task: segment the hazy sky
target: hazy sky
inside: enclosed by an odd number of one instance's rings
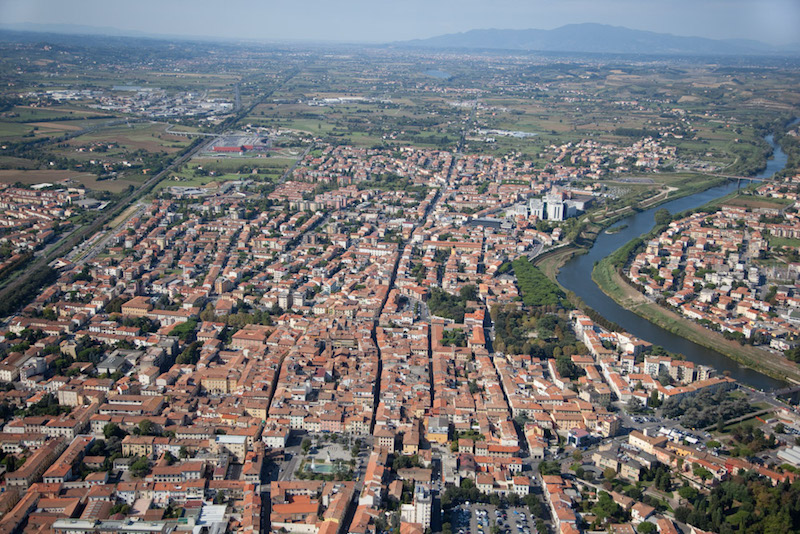
[[[243,38],[274,41],[298,40],[358,42],[385,42],[426,37],[481,28],[548,29],[571,23],[595,22],[668,33],[716,38],[748,38],[776,44],[800,42],[800,0],[282,0],[0,0],[0,23],[55,23],[110,27],[161,34]]]

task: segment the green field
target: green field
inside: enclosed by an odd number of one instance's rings
[[[23,106],[17,106],[0,116],[0,139],[6,139],[10,141],[18,141],[32,136],[36,138],[54,136],[85,128],[99,121],[108,119],[101,119],[97,117],[107,117],[107,113],[62,106],[57,106],[50,108],[39,108]]]
[[[179,171],[173,172],[157,186],[157,191],[171,186],[194,187],[202,187],[215,182],[238,180],[252,180],[260,182],[276,182],[296,160],[287,158],[197,158],[182,167]],[[207,172],[212,171],[217,172],[215,176],[203,175],[200,169]],[[257,174],[251,173],[253,169],[259,170]]]
[[[69,145],[76,147],[96,142],[116,143],[120,145],[120,151],[144,150],[150,152],[161,152],[174,153],[188,146],[192,140],[186,137],[171,135],[165,132],[167,125],[163,123],[132,123],[128,125],[116,126],[76,137],[69,141]]]
[[[20,138],[25,135],[33,132],[33,127],[23,123],[0,121],[0,139],[6,139],[11,140],[15,138]]]
[[[36,163],[32,161],[27,159],[10,156],[0,156],[0,169],[32,169],[36,167]]]
[[[760,208],[775,209],[782,209],[794,203],[794,201],[787,199],[772,198],[763,196],[743,195],[739,195],[724,202],[724,205],[740,207],[748,209],[756,209]]]
[[[781,247],[800,248],[800,239],[770,236],[768,239],[769,245],[771,248],[776,247]]]

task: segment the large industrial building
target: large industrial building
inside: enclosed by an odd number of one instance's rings
[[[209,150],[218,153],[242,153],[250,151],[263,151],[267,150],[271,147],[271,143],[269,139],[255,134],[246,134],[230,134],[219,137],[210,145]]]

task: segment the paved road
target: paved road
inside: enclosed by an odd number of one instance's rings
[[[423,323],[428,323],[430,320],[430,311],[428,306],[426,302],[418,300],[412,297],[406,297],[408,300],[410,305],[413,309],[419,306],[419,321]]]
[[[170,123],[169,126],[165,129],[165,133],[169,133],[169,134],[189,137],[193,136],[204,137],[220,137],[222,134],[212,133],[196,132],[176,131],[172,129],[176,126]]]
[[[80,267],[95,257],[105,249],[113,237],[133,218],[140,217],[147,207],[147,205],[140,202],[135,211],[116,226],[108,231],[99,239],[95,240],[88,250],[74,263]]]
[[[300,163],[307,155],[311,151],[315,145],[314,142],[306,148],[306,149],[298,158],[284,173],[281,177],[278,183],[280,184],[284,183],[293,172]]]

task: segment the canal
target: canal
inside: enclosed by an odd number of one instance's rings
[[[616,223],[612,227],[626,227],[613,234],[601,233],[587,254],[574,257],[560,269],[558,280],[561,285],[581,297],[585,303],[609,320],[614,322],[632,334],[651,343],[662,346],[668,351],[685,355],[687,360],[715,368],[719,373],[728,372],[731,377],[740,382],[758,389],[775,389],[785,386],[785,383],[748,368],[718,352],[697,344],[670,332],[623,308],[599,289],[591,277],[594,264],[633,239],[649,232],[655,226],[654,215],[657,210],[666,208],[672,214],[696,208],[736,190],[738,186],[734,180],[726,184],[675,200],[630,216]],[[783,169],[787,161],[787,157],[770,135],[764,139],[773,146],[774,155],[767,163],[767,167],[756,177],[766,178]]]

